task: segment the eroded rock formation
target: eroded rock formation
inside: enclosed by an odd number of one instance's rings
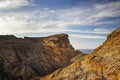
[[[66,34],[56,34],[58,35],[54,35],[46,37],[41,37],[35,38],[25,37],[24,39],[22,38],[18,38],[12,35],[0,36],[0,80],[30,80],[30,79],[38,76],[42,76],[50,73],[54,71],[59,68],[61,68],[69,64],[69,63],[71,59],[72,58],[77,55],[74,50],[74,49],[71,45],[68,39],[68,35]]]
[[[91,53],[90,54],[83,57],[77,58],[73,63],[68,66],[64,68],[61,68],[51,74],[48,75],[43,77],[32,79],[35,80],[120,80],[120,28],[117,29],[107,36],[107,40],[100,46],[97,48]]]

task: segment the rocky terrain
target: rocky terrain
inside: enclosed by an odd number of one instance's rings
[[[31,80],[120,80],[120,28],[117,28],[117,29],[107,36],[107,40],[101,45],[92,52],[89,54],[83,57],[77,57],[73,60],[71,64],[67,66],[68,67],[61,68],[57,70],[51,74],[41,77],[38,77]]]
[[[106,41],[92,52],[91,53],[87,55],[78,50],[74,50],[74,49],[70,43],[67,34],[58,34],[45,37],[30,37],[18,38],[12,35],[1,35],[0,38],[0,80],[120,80],[120,28],[115,29],[112,33],[108,35]]]
[[[30,37],[18,38],[12,35],[1,35],[0,38],[0,80],[29,80],[36,77],[41,76],[43,76],[49,74],[57,69],[64,67],[71,63],[71,59],[75,56],[81,53],[82,52],[76,51],[75,51],[73,47],[71,45],[68,39],[68,35],[66,34],[56,34],[58,35],[53,35],[46,37],[35,37],[37,38]],[[72,60],[73,62],[75,61],[73,60]],[[81,56],[80,54],[79,56]]]

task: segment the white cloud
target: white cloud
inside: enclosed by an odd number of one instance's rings
[[[105,22],[99,22],[97,21],[104,17],[107,17],[110,12],[111,14],[109,16],[113,17],[113,15],[115,16],[119,16],[119,14],[120,10],[118,10],[120,6],[119,7],[120,2],[115,2],[113,3],[99,5],[99,4],[93,6],[93,8],[84,8],[84,9],[79,7],[75,7],[67,9],[55,10],[50,10],[49,8],[45,8],[42,10],[35,10],[30,13],[32,14],[28,14],[31,12],[19,12],[21,13],[16,12],[8,14],[4,14],[0,16],[2,25],[3,27],[3,23],[7,28],[8,24],[6,23],[9,23],[11,25],[11,30],[12,28],[12,27],[16,27],[16,24],[18,24],[20,29],[24,29],[19,26],[23,26],[27,28],[28,28],[28,30],[33,27],[34,27],[33,32],[35,28],[41,30],[39,29],[45,28],[45,29],[50,27],[51,29],[55,29],[55,28],[59,30],[68,28],[72,26],[83,26],[90,25],[90,26],[94,25],[105,24]],[[1,4],[0,7],[4,6],[4,8],[10,8],[7,6],[11,6],[12,7],[12,4],[15,3],[17,4],[13,6],[16,7],[22,6],[29,5],[29,1],[27,0],[4,0],[6,1],[1,1],[0,4]],[[78,32],[88,33],[91,31],[82,31],[78,30]],[[99,31],[95,32],[92,33],[100,33],[100,31],[98,32]],[[11,15],[14,18],[12,19],[10,18]],[[9,18],[6,19],[6,16],[9,16]],[[113,5],[116,5],[118,6],[114,6],[114,8],[113,9]],[[4,4],[6,5],[3,5]],[[105,13],[107,14],[104,14]],[[27,29],[26,30],[27,32]]]
[[[20,12],[8,12],[4,13],[4,12],[0,14],[0,34],[17,34],[15,35],[28,34],[39,33],[43,34],[47,33],[51,34],[60,33],[65,33],[74,32],[74,34],[70,33],[70,38],[87,39],[105,39],[105,36],[101,36],[99,35],[107,34],[111,32],[111,30],[104,29],[99,27],[97,28],[92,26],[107,24],[110,24],[114,22],[115,21],[98,21],[102,19],[102,18],[111,17],[115,17],[120,16],[120,9],[119,11],[120,6],[120,2],[111,2],[113,3],[103,4],[98,4],[91,6],[93,7],[85,8],[76,7],[65,9],[52,10],[48,8],[46,8],[37,10]],[[32,4],[27,0],[11,0],[11,2],[8,1],[10,0],[5,0],[1,3],[0,1],[0,9],[17,8],[23,6],[27,6]],[[89,44],[85,45],[83,43],[76,40],[77,41],[71,41],[75,48],[83,48],[81,47],[90,48],[95,48],[98,44],[94,44],[87,43]],[[80,27],[86,27],[84,26],[88,26],[92,27],[89,31],[89,29],[84,30],[84,31],[80,29]],[[77,27],[75,26],[79,27],[79,29],[76,30],[72,27]],[[15,4],[16,2],[16,6],[11,4]],[[82,35],[83,34],[85,35]],[[90,35],[87,35],[88,34]],[[97,35],[94,35],[95,34]],[[82,45],[79,45],[80,44]]]
[[[21,30],[25,30],[27,25],[27,22],[21,18],[17,17],[14,15],[3,15],[5,16],[1,15],[0,16],[0,34],[18,34]],[[21,31],[21,33],[22,33],[22,32]]]
[[[28,0],[3,0],[1,1],[0,2],[0,9],[4,9],[17,8],[19,7],[32,5],[32,3]]]
[[[87,8],[74,7],[72,8],[66,9],[52,10],[48,8],[45,8],[37,10],[33,10],[32,12],[28,11],[20,12],[12,12],[2,13],[0,16],[0,33],[3,34],[10,34],[8,33],[14,34],[32,33],[41,32],[45,33],[46,31],[49,32],[54,33],[61,32],[73,32],[86,33],[103,34],[107,34],[111,31],[106,31],[102,29],[86,30],[85,31],[79,30],[75,30],[70,28],[73,26],[78,26],[80,27],[85,26],[89,26],[105,24],[107,22],[103,21],[105,22],[97,21],[104,17],[107,17],[109,13],[113,14],[108,16],[114,17],[113,16],[114,13],[114,16],[119,16],[118,12],[119,13],[120,12],[119,7],[120,2],[113,2],[115,3],[101,4],[93,5],[93,7]],[[0,4],[5,4],[6,2],[6,6],[9,6],[13,4],[11,3],[15,3],[17,4],[13,6],[16,7],[28,5],[30,4],[28,0],[14,0],[8,1],[10,0],[4,0],[6,1],[1,1]],[[113,9],[113,5],[116,5],[118,6],[114,6],[114,8]],[[0,8],[2,8],[2,5],[0,5]],[[102,14],[104,13],[108,13],[106,14]],[[8,7],[3,7],[6,8]],[[110,23],[112,23],[111,21]],[[101,14],[103,15],[100,15]]]
[[[85,35],[75,34],[71,34],[70,37],[77,38],[83,38],[92,39],[96,39],[105,38],[105,36],[101,36],[89,35]]]
[[[100,28],[95,28],[94,31],[99,32],[104,32],[102,33],[107,32],[107,33],[111,32],[111,30]]]
[[[65,9],[51,10],[48,8],[44,8],[44,9],[48,15],[43,17],[44,21],[40,24],[47,27],[50,26],[59,27],[63,27],[67,28],[65,27],[76,26],[93,26],[97,25],[110,24],[115,23],[115,21],[105,20],[107,21],[99,21],[103,18],[110,17],[115,17],[120,16],[120,12],[119,8],[120,6],[120,2],[111,2],[113,3],[104,4],[100,4],[92,5],[94,6],[87,8],[89,7],[85,8],[76,7]],[[46,16],[46,20],[45,18]]]
[[[97,12],[97,14],[93,16],[95,17],[99,17],[97,18],[101,17],[99,18],[110,17],[116,17],[120,16],[120,2],[118,0],[117,2],[113,2],[106,4],[108,5],[104,4],[100,5],[101,4],[95,5],[95,9]]]
[[[83,30],[85,31],[81,30],[76,30],[68,29],[62,30],[65,32],[73,32],[79,34],[77,33],[81,33],[94,34],[108,34],[112,31],[110,30],[109,30],[101,28],[95,28],[95,29],[91,31],[89,30]]]

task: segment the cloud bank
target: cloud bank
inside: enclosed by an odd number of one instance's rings
[[[18,8],[24,6],[28,6],[33,4],[28,0],[0,0],[0,9],[5,9]]]

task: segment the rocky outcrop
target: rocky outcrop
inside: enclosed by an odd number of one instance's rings
[[[61,68],[51,74],[48,75],[40,78],[36,78],[32,80],[120,80],[120,28],[117,29],[107,36],[107,40],[100,46],[97,48],[91,53],[90,54],[83,57],[77,58],[73,63],[68,66],[64,68]]]
[[[22,38],[18,38],[12,35],[6,35],[0,36],[0,80],[30,80],[30,79],[38,76],[42,76],[50,73],[54,71],[59,68],[61,68],[69,64],[69,63],[71,59],[72,58],[78,54],[76,53],[75,53],[74,49],[71,45],[68,39],[68,35],[66,34],[56,34],[58,35],[54,35],[46,37],[39,37],[35,38],[29,37]]]

